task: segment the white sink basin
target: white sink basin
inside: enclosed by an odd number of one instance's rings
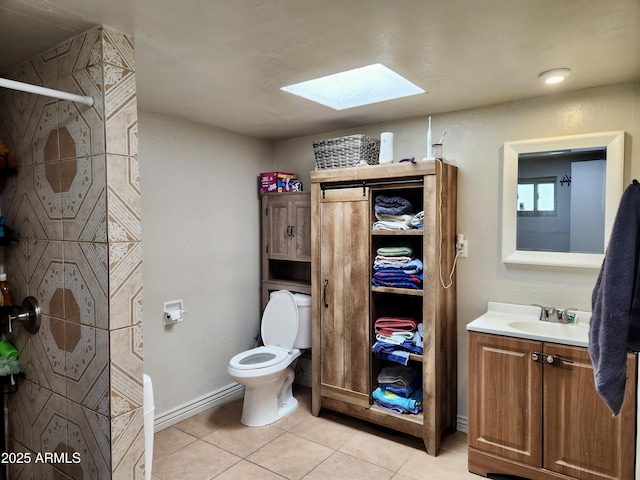
[[[590,312],[582,311],[576,312],[577,324],[563,324],[539,320],[541,308],[528,305],[507,304],[494,302],[489,302],[487,312],[467,325],[467,330],[547,342],[584,347],[588,347],[589,320],[591,316]]]
[[[588,343],[588,324],[566,324],[554,323],[543,321],[516,321],[507,323],[508,327],[520,331],[535,335],[547,337],[551,336],[559,340],[564,339],[572,339],[582,341]]]

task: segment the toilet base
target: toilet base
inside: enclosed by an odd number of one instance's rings
[[[287,368],[284,374],[284,383],[280,375],[267,385],[263,384],[258,388],[254,388],[245,386],[245,391],[241,423],[246,426],[253,427],[265,426],[274,422],[293,412],[298,406],[298,400],[293,397],[292,390],[292,385],[295,378],[295,373],[293,368]]]

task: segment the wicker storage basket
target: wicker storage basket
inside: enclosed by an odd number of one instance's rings
[[[349,136],[312,142],[316,159],[316,169],[324,169],[350,167],[360,165],[373,165],[379,162],[380,141],[361,134],[358,134]]]

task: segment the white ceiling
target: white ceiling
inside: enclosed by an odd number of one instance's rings
[[[640,0],[177,0],[0,0],[0,73],[99,23],[135,37],[138,106],[142,110],[175,116],[262,138],[279,139],[497,103],[552,93],[614,83],[640,80]],[[338,112],[281,91],[279,87],[379,61],[425,89],[429,93]],[[539,83],[538,73],[558,66],[573,69],[566,84],[550,88]]]

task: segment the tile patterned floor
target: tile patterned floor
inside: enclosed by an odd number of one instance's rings
[[[237,399],[227,404],[210,409],[157,433],[154,440],[153,480],[274,480],[278,479],[333,480],[375,479],[412,480],[480,480],[482,477],[467,472],[466,434],[458,432],[446,436],[438,457],[427,456],[421,441],[413,437],[380,431],[366,423],[324,410],[318,418],[310,414],[310,390],[299,386],[294,394],[301,404],[295,412],[269,426],[254,428],[244,427],[240,422],[242,399]]]

